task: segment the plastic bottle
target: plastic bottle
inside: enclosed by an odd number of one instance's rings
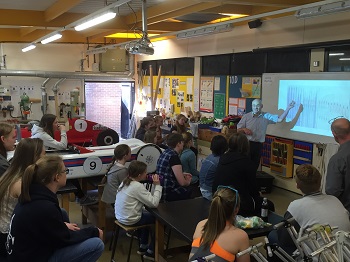
[[[263,200],[261,208],[261,217],[264,222],[267,222],[268,220],[268,205],[267,198],[263,198]]]

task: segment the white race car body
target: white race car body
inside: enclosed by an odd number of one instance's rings
[[[127,144],[131,149],[131,160],[138,160],[147,163],[147,172],[151,173],[156,171],[156,165],[159,157],[162,151],[159,147],[153,144],[147,144],[137,139],[132,138],[132,139],[123,140],[116,144],[107,146],[87,147],[88,148],[80,147],[76,147],[76,153],[70,153],[60,152],[65,165],[69,170],[68,179],[77,178],[90,177],[105,174],[108,166],[110,165],[114,154],[115,147],[120,144]]]

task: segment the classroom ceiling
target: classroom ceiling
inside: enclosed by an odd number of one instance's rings
[[[135,35],[140,35],[143,26],[142,21],[142,0],[96,0],[0,0],[0,43],[14,42],[19,43],[31,43],[57,30],[62,30],[63,37],[54,43],[87,43],[92,45],[103,44],[120,44],[131,41]],[[202,1],[196,0],[146,0],[147,33],[164,35],[168,38],[175,37],[177,32],[203,26],[209,25],[214,22],[221,22],[228,18],[227,14],[242,14],[248,16],[254,16],[275,11],[274,16],[262,16],[261,20],[269,19],[280,16],[290,15],[294,12],[285,12],[280,10],[284,9],[317,2],[316,0],[208,0]],[[76,32],[72,26],[77,21],[110,5],[118,5],[124,3],[114,9],[118,15],[112,20],[83,31]],[[116,38],[112,37],[106,37],[116,33],[128,33],[128,35]],[[233,25],[247,24],[248,20],[237,22],[233,19]]]

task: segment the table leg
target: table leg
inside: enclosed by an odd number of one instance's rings
[[[156,230],[155,239],[155,261],[158,262],[166,261],[164,258],[164,225],[160,222],[157,220],[156,219],[155,232]]]
[[[69,195],[67,192],[66,194],[62,194],[61,197],[61,204],[62,208],[66,210],[69,217]]]

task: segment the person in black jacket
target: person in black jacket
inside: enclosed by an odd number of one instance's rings
[[[253,161],[249,158],[249,142],[246,136],[242,133],[235,133],[230,137],[228,145],[229,149],[226,153],[221,156],[216,172],[212,190],[213,194],[215,193],[219,185],[227,186],[231,186],[238,190],[241,201],[241,205],[239,215],[246,216],[260,215],[261,206],[263,199],[260,195],[256,182],[256,168]],[[274,207],[273,203],[269,201],[269,209],[274,211]]]
[[[103,233],[99,228],[93,227],[81,229],[75,224],[64,222],[63,215],[58,203],[56,194],[57,190],[66,184],[66,175],[68,170],[65,167],[61,157],[52,155],[42,157],[34,164],[28,166],[23,175],[19,202],[15,208],[11,221],[7,242],[6,244],[10,262],[34,261],[38,262],[45,261],[96,261],[101,255],[104,249],[104,245],[102,241]]]

